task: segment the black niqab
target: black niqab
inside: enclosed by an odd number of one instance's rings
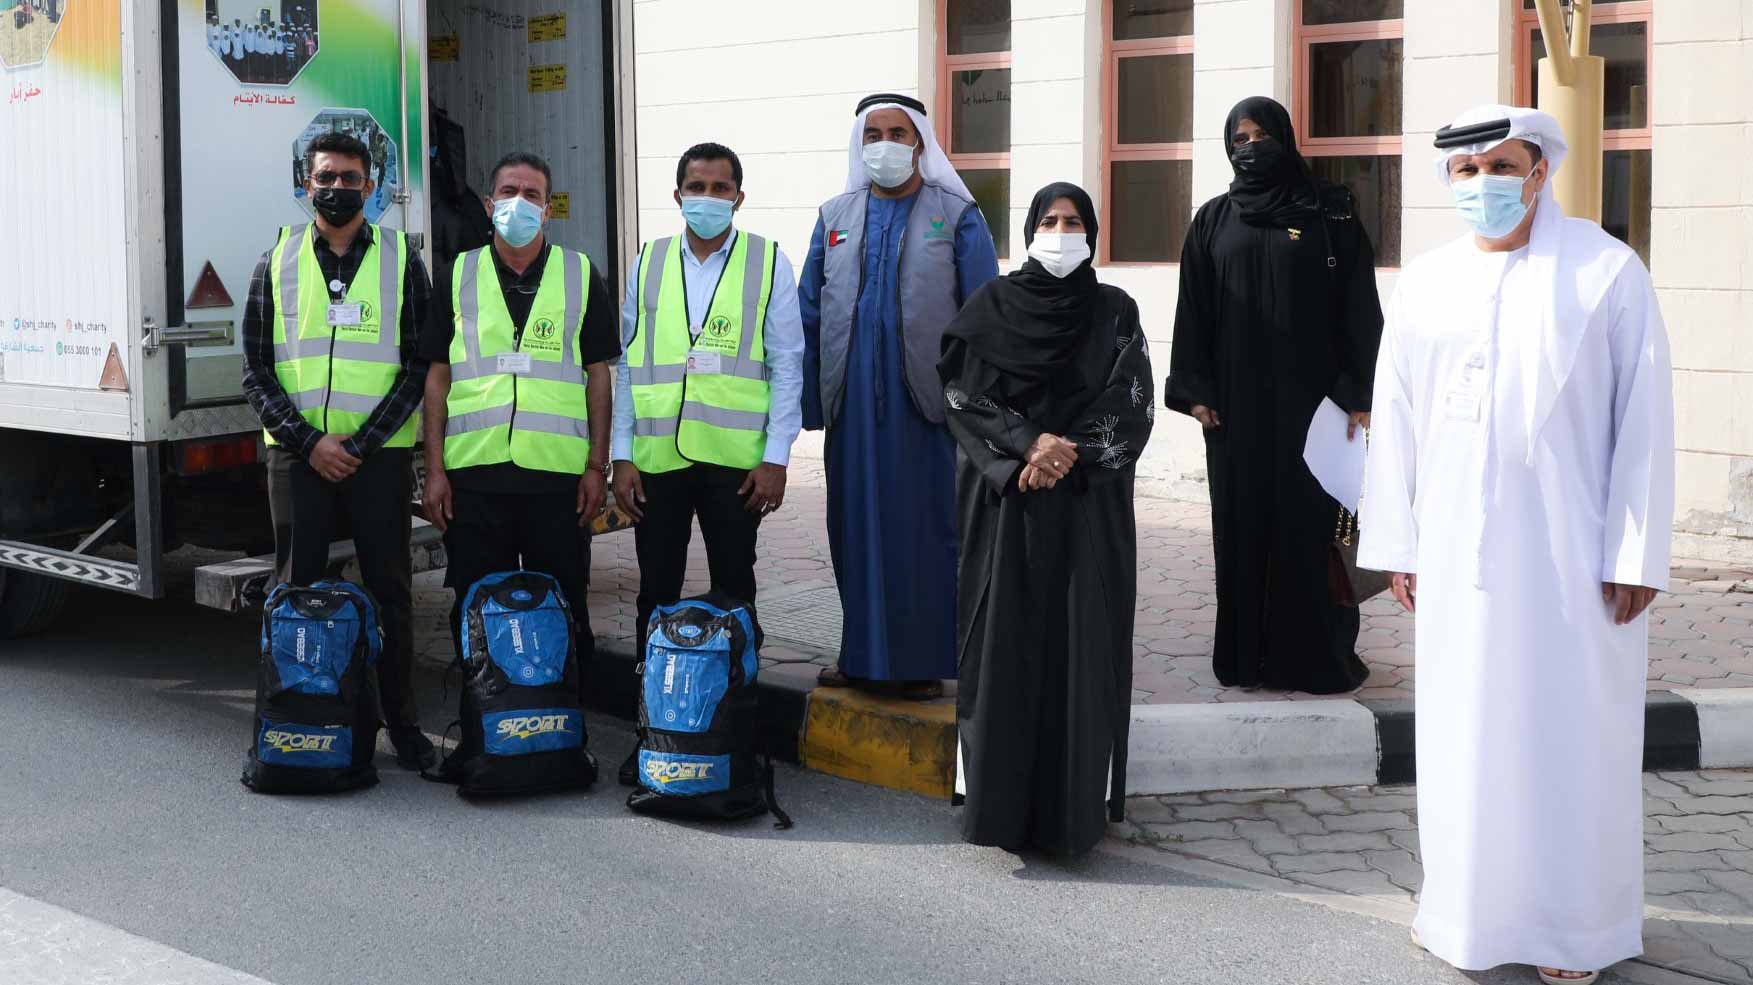
[[[1229,197],[1238,208],[1243,222],[1253,226],[1288,227],[1306,222],[1318,211],[1314,179],[1297,149],[1295,132],[1288,112],[1276,101],[1266,97],[1251,97],[1240,102],[1231,110],[1225,122],[1223,142],[1237,175],[1230,186]],[[1230,142],[1240,120],[1250,119],[1281,145],[1282,149],[1276,168],[1266,174],[1249,174],[1234,166],[1235,146]]]
[[[1092,257],[1063,279],[1053,275],[1032,257],[1017,271],[993,281],[970,298],[945,333],[945,346],[958,339],[981,361],[1027,387],[1052,381],[1073,357],[1093,310],[1092,300],[1099,285],[1092,267],[1098,234],[1097,214],[1089,194],[1073,183],[1055,182],[1038,191],[1029,209],[1025,227],[1025,244],[1032,244],[1041,217],[1058,198],[1070,198],[1082,218]]]

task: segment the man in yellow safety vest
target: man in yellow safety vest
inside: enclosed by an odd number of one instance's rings
[[[382,708],[399,766],[423,770],[435,761],[433,747],[418,726],[412,674],[411,454],[426,368],[419,348],[430,292],[425,266],[402,232],[367,222],[363,206],[372,194],[369,148],[352,136],[327,132],[314,138],[306,151],[304,192],[317,217],[314,223],[284,228],[255,270],[242,324],[245,396],[264,426],[269,450],[269,494],[280,580],[306,585],[325,576],[331,541],[347,535],[337,527],[341,512],[349,514],[363,580],[379,606],[386,643],[378,668]]]
[[[504,156],[491,175],[492,244],[459,254],[448,270],[440,269],[432,323],[422,348],[432,364],[426,382],[424,502],[428,518],[444,531],[449,562],[446,583],[457,595],[452,610],[452,635],[459,633],[462,601],[473,582],[495,572],[525,569],[556,578],[574,616],[581,685],[594,648],[587,606],[589,542],[585,529],[606,501],[612,386],[610,364],[621,355],[612,300],[604,277],[586,255],[549,242],[544,228],[550,216],[551,167],[539,157],[520,152]],[[464,750],[444,767],[448,771],[473,751]]]
[[[623,359],[617,371],[613,451],[615,503],[639,520],[634,532],[641,576],[636,609],[641,652],[652,610],[681,596],[693,523],[697,516],[706,546],[713,588],[745,601],[755,601],[756,531],[763,517],[782,506],[791,446],[801,429],[804,343],[792,264],[771,240],[733,227],[733,214],[743,201],[741,163],[729,148],[711,143],[692,146],[679,160],[675,198],[686,225],[680,234],[646,243],[628,281],[622,312]],[[633,779],[624,764],[622,782]]]

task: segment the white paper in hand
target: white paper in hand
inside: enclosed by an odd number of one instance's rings
[[[1323,399],[1310,424],[1305,445],[1304,458],[1311,472],[1325,490],[1348,510],[1356,514],[1361,499],[1364,475],[1366,443],[1361,427],[1353,439],[1347,440],[1349,415],[1330,399]]]

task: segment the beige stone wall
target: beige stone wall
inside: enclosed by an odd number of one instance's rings
[[[725,20],[707,0],[641,0],[636,6],[640,232],[649,238],[679,227],[671,193],[675,157],[693,141],[716,138],[738,150],[746,164],[749,201],[739,223],[778,239],[801,267],[818,204],[841,188],[846,170],[845,140],[853,102],[864,92],[891,90],[918,95],[931,106],[936,85],[937,0],[892,0],[850,4],[802,0],[762,0],[760,16]],[[1652,266],[1674,347],[1679,435],[1679,498],[1682,528],[1753,533],[1753,0],[1657,0],[1652,77],[1653,165]],[[1034,190],[1051,180],[1072,179],[1103,200],[1101,0],[1013,0],[1011,196],[1009,214],[987,219],[1011,225],[1012,265],[1022,261],[1022,215]],[[1445,190],[1433,178],[1431,135],[1471,104],[1513,99],[1513,25],[1520,0],[1407,0],[1405,14],[1403,152],[1403,254],[1409,258],[1463,232]],[[1195,45],[1193,191],[1195,203],[1221,192],[1231,177],[1218,133],[1234,101],[1253,93],[1292,99],[1292,0],[1197,0]],[[1202,497],[1203,451],[1195,424],[1166,414],[1140,467],[1145,494]],[[1125,288],[1139,301],[1160,377],[1167,369],[1178,270],[1167,265],[1102,268],[1102,279]],[[1395,286],[1394,270],[1377,278],[1385,299]],[[820,444],[806,435],[798,451],[807,458]]]
[[[1753,1],[1699,0],[1693,3],[1657,4],[1653,29],[1652,99],[1653,153],[1651,266],[1672,342],[1676,383],[1680,526],[1694,530],[1727,529],[1753,534]]]

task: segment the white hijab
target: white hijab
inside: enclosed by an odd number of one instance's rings
[[[895,103],[879,103],[868,107],[856,116],[849,143],[849,168],[845,192],[861,191],[871,183],[864,164],[862,154],[865,123],[870,113],[884,109],[899,109],[905,112],[911,120],[925,148],[917,166],[925,181],[950,190],[971,201],[975,198],[967,188],[937,141],[932,125],[925,115],[905,106]]]

